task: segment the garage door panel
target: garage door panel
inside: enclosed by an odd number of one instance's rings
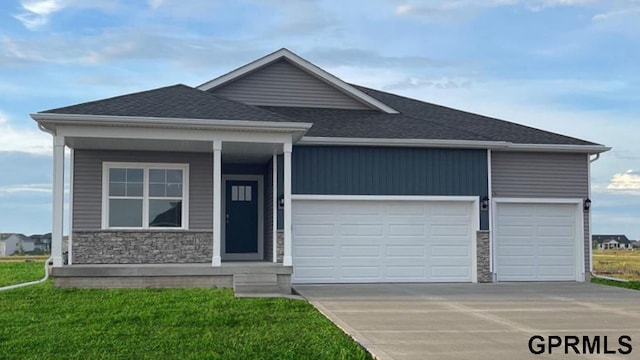
[[[324,236],[333,236],[335,227],[329,224],[304,224],[304,223],[295,227],[294,231],[294,235],[299,236],[311,236],[315,237]]]
[[[464,245],[460,246],[444,245],[435,245],[431,246],[431,255],[433,256],[456,257],[465,257],[465,258],[469,256],[469,247]]]
[[[426,252],[425,245],[387,245],[385,248],[385,254],[387,258],[409,258],[418,257],[424,259]]]
[[[469,226],[465,225],[432,225],[430,233],[433,236],[448,236],[446,237],[454,236],[469,237]]]
[[[578,213],[575,205],[568,204],[506,203],[499,203],[496,207],[496,214],[494,236],[496,252],[495,258],[498,281],[564,281],[576,279],[576,239],[578,230],[576,224]],[[528,218],[522,217],[523,214],[531,214]]]
[[[413,203],[394,203],[384,206],[385,211],[387,216],[416,216],[421,217],[427,214],[428,208],[424,204],[419,202]]]
[[[373,246],[369,245],[357,246],[349,245],[351,246],[340,246],[340,257],[345,258],[380,258],[381,251],[379,246]]]
[[[471,227],[473,207],[471,202],[461,203],[438,201],[363,201],[341,200],[295,200],[293,214],[294,234],[293,243],[294,249],[309,247],[317,239],[312,235],[314,230],[327,234],[327,228],[313,228],[313,207],[323,202],[322,210],[331,209],[332,221],[325,216],[320,219],[324,222],[331,221],[332,235],[319,237],[327,247],[315,255],[312,248],[294,252],[294,282],[304,283],[393,282],[471,281],[471,245],[475,235]],[[318,276],[309,274],[316,269],[323,269]],[[305,209],[302,217],[298,216],[299,209]],[[305,229],[297,230],[300,221]],[[335,245],[329,251],[329,244]]]
[[[410,224],[402,223],[400,224],[392,224],[388,225],[389,235],[392,236],[401,236],[424,237],[426,232],[425,224],[420,223],[414,224],[416,223]],[[406,219],[402,220],[406,222]]]
[[[384,227],[381,225],[373,223],[368,224],[343,224],[338,226],[339,231],[341,235],[346,236],[382,236],[384,232]]]
[[[301,258],[309,257],[318,258],[323,258],[321,257],[329,258],[333,258],[335,255],[334,250],[334,246],[309,245],[305,246],[296,247],[294,251],[294,256]]]
[[[469,266],[431,266],[431,279],[434,281],[462,281],[470,276],[469,270]]]

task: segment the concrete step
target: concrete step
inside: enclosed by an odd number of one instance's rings
[[[276,274],[252,273],[246,273],[244,274],[234,274],[233,279],[233,287],[236,297],[273,297],[275,293],[284,295],[284,293],[278,284]]]

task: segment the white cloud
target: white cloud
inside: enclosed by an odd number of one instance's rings
[[[21,184],[17,185],[0,186],[0,196],[13,194],[20,193],[51,193],[52,189],[51,184]]]
[[[50,18],[56,13],[61,11],[66,8],[72,7],[83,8],[90,8],[111,9],[118,5],[116,0],[21,0],[20,2],[23,12],[12,16],[20,21],[28,30],[37,30],[45,25],[49,23]]]
[[[36,154],[51,154],[52,143],[51,136],[36,129],[35,122],[33,128],[17,128],[11,125],[7,116],[0,112],[0,152],[22,152]]]
[[[623,192],[636,195],[640,195],[640,173],[631,169],[623,173],[618,173],[614,174],[607,187],[607,189],[617,191]]]
[[[65,7],[62,0],[24,0],[21,2],[22,8],[26,11],[13,16],[17,19],[22,22],[24,26],[31,30],[35,30],[47,24],[51,15]]]

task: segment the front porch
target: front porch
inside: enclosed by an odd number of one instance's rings
[[[43,130],[53,134],[53,219],[52,240],[53,276],[58,287],[232,287],[236,290],[249,283],[266,292],[290,293],[290,280],[292,271],[291,180],[292,146],[311,125],[307,123],[127,117],[125,121],[116,116],[80,116],[56,114],[34,115]],[[69,212],[64,207],[65,169],[69,165]],[[63,238],[65,217],[69,226],[68,255],[64,255]],[[65,164],[65,148],[70,150],[69,164]]]
[[[53,267],[52,272],[55,287],[72,288],[233,288],[237,296],[256,294],[267,295],[284,295],[291,294],[291,280],[292,267],[265,261],[239,261],[235,262],[224,262],[219,266],[214,267],[206,263],[173,264],[89,264],[69,265],[61,267]]]

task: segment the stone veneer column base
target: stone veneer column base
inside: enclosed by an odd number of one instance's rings
[[[490,269],[490,232],[486,230],[481,230],[476,233],[477,261],[477,279],[479,283],[489,283],[493,282],[493,275]]]
[[[278,230],[277,233],[277,260],[278,264],[283,262],[284,252],[284,230]]]

